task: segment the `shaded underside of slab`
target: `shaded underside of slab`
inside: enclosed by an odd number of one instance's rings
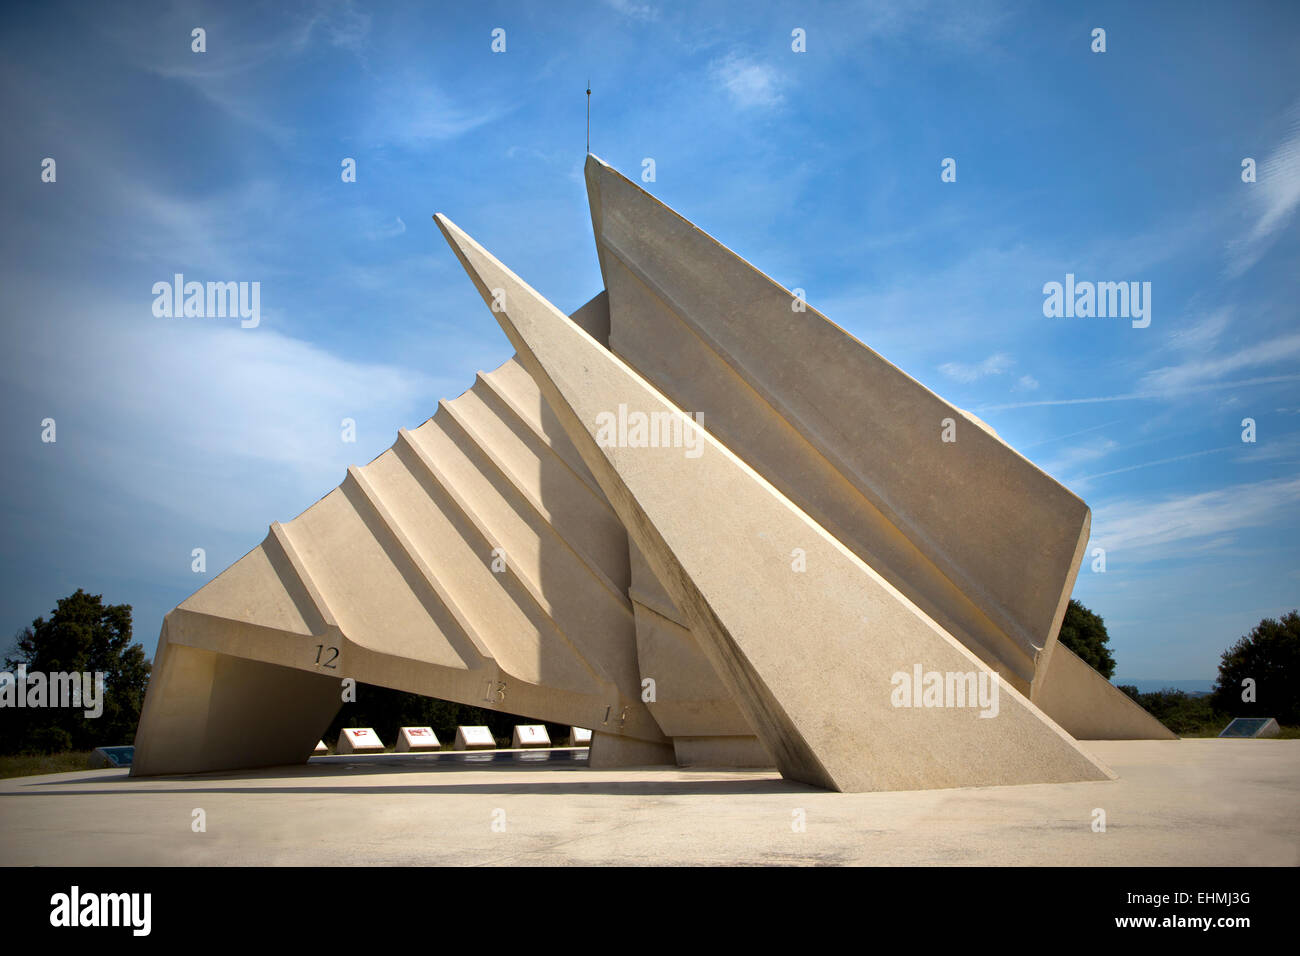
[[[295,668],[223,654],[170,641],[173,620],[170,615],[163,628],[149,686],[161,688],[148,696],[140,730],[137,734],[131,772],[135,775],[241,769],[300,763],[310,758],[315,743],[341,706],[338,680]]]
[[[689,623],[664,589],[635,544],[629,541],[632,581],[629,593],[635,611],[638,657],[643,685],[654,698],[646,704],[665,734],[673,738],[678,765],[775,766],[690,629]],[[704,739],[712,742],[706,746],[699,743]]]

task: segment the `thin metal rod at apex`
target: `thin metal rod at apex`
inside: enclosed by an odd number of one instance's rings
[[[591,94],[590,83],[590,79],[588,82],[586,91],[587,103],[587,119],[586,142],[586,152],[590,154],[590,98]]]

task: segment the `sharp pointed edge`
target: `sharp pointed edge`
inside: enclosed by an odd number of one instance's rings
[[[466,272],[502,328],[520,352],[520,359],[525,365],[533,350],[521,338],[516,319],[522,314],[517,308],[512,311],[510,291],[512,287],[520,293],[523,300],[550,313],[550,318],[565,323],[574,331],[598,347],[603,348],[588,332],[565,315],[443,214],[437,214],[434,218]],[[503,308],[496,308],[496,292],[504,292],[506,300]]]
[[[470,264],[466,256],[466,244],[478,247],[476,243],[461,230],[444,214],[438,213],[433,217],[441,232],[486,303],[491,307],[491,295],[478,272]]]

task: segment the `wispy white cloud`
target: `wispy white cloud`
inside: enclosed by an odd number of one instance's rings
[[[714,61],[710,66],[710,74],[714,81],[725,88],[736,105],[745,108],[771,108],[779,105],[785,100],[781,87],[782,79],[776,70],[771,66],[733,51]]]
[[[1232,310],[1228,308],[1221,308],[1200,319],[1174,331],[1165,342],[1170,349],[1186,352],[1204,352],[1214,347],[1223,333],[1228,327],[1232,319]]]
[[[286,9],[282,18],[271,18],[234,7],[176,3],[160,17],[156,10],[142,7],[119,10],[103,29],[106,36],[121,47],[139,68],[184,84],[225,114],[281,142],[288,141],[291,131],[284,118],[265,109],[265,72],[324,44],[359,55],[369,33],[371,16],[349,0],[312,0],[296,9]],[[206,32],[206,51],[192,51],[191,30],[200,24]],[[183,42],[159,43],[160,31],[181,38]]]
[[[316,34],[323,36],[330,45],[357,53],[362,51],[369,34],[372,16],[351,0],[321,0],[299,32],[299,37],[296,41],[305,47]]]
[[[135,216],[123,219],[123,234],[114,237],[133,258],[143,261],[196,263],[225,277],[247,277],[250,262],[258,262],[258,274],[251,279],[267,279],[274,243],[272,227],[276,202],[276,188],[267,181],[253,180],[200,197],[180,196],[124,174],[116,177],[117,189],[112,198],[121,207],[130,207]]]
[[[1037,390],[1040,386],[1039,381],[1030,375],[1026,374],[1021,376],[1017,383],[1017,389],[1024,391],[1032,391]]]
[[[432,81],[404,78],[383,84],[376,91],[367,137],[372,142],[419,148],[433,143],[451,140],[502,117],[509,111],[506,107],[489,102],[467,105],[454,98]]]
[[[367,231],[366,238],[372,240],[380,240],[394,237],[403,234],[407,231],[406,225],[400,216],[393,221]]]
[[[1249,464],[1272,463],[1288,461],[1296,456],[1300,456],[1300,433],[1274,435],[1265,433],[1262,437],[1257,429],[1255,443],[1242,443],[1239,447],[1240,453],[1234,460],[1240,463]]]
[[[1039,440],[1034,442],[1022,444],[1018,446],[1022,452],[1027,449],[1044,445],[1090,433],[1112,425],[1117,424],[1119,420],[1114,420],[1096,425],[1083,429]]]
[[[1014,364],[1014,358],[1004,353],[996,353],[976,364],[969,364],[954,362],[945,363],[939,366],[939,371],[952,380],[968,384],[989,376],[1000,375],[1008,371]],[[1038,387],[1035,380],[1032,387]]]
[[[347,464],[364,462],[392,441],[399,426],[414,427],[434,411],[438,396],[463,390],[466,382],[446,382],[391,364],[356,360],[268,328],[241,329],[237,320],[209,318],[165,319],[151,316],[147,295],[130,304],[79,292],[59,318],[26,337],[21,354],[0,367],[0,380],[11,393],[37,395],[49,406],[70,411],[59,415],[59,442],[68,463],[88,483],[166,510],[182,521],[240,534],[267,522],[267,505],[289,499],[300,508],[336,481]],[[266,495],[261,506],[221,479],[235,475],[256,480]],[[357,444],[342,441],[340,423],[345,416],[357,421]],[[80,344],[75,351],[62,347],[72,337]],[[205,504],[195,511],[196,494]]]
[[[960,55],[987,55],[992,47],[1005,38],[1007,21],[1012,15],[1012,9],[997,0],[870,0],[861,6],[866,15],[859,31],[838,36],[835,31],[826,31],[810,38],[819,48],[826,47],[843,53],[852,44],[866,40],[886,46],[906,46],[922,40],[929,46]]]
[[[1257,165],[1257,181],[1252,184],[1242,184],[1241,188],[1250,191],[1247,195],[1254,221],[1246,235],[1229,242],[1227,274],[1231,277],[1239,276],[1251,268],[1265,253],[1280,233],[1292,220],[1300,203],[1300,102],[1289,110],[1287,129],[1280,144]]]
[[[1164,367],[1152,371],[1143,376],[1139,386],[1142,391],[1157,393],[1176,392],[1203,385],[1244,370],[1291,360],[1300,355],[1300,333],[1277,336],[1237,350],[1232,353],[1211,358],[1200,358],[1177,365]]]
[[[1124,551],[1126,560],[1133,563],[1150,562],[1184,553],[1184,549],[1193,543],[1212,544],[1214,548],[1228,546],[1247,528],[1271,525],[1291,516],[1300,502],[1300,478],[1294,477],[1223,488],[1218,490],[1150,499],[1122,500],[1097,507],[1093,514],[1091,544],[1105,548],[1108,553]]]
[[[630,18],[643,21],[652,21],[658,18],[659,14],[658,9],[649,3],[635,2],[635,0],[602,0],[607,6]]]
[[[1085,476],[1075,479],[1076,484],[1095,479],[1152,467],[1178,462],[1234,450],[1238,447],[1234,445],[1202,450],[1186,454],[1126,466],[1108,471]]]
[[[1177,388],[1068,399],[1040,400],[984,405],[976,407],[976,412],[985,412],[1037,407],[1079,405],[1141,400],[1167,399],[1179,394],[1229,388],[1238,388],[1300,381],[1300,374],[1288,374],[1225,382],[1191,383]]]
[[[1088,462],[1097,460],[1109,454],[1121,446],[1115,441],[1107,438],[1100,438],[1090,441],[1077,443],[1058,454],[1053,458],[1039,465],[1044,471],[1055,476],[1062,476],[1071,469]]]

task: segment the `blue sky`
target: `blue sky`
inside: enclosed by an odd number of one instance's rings
[[[1292,3],[1044,4],[671,4],[626,1],[601,3],[8,4],[0,33],[3,110],[2,389],[4,513],[0,621],[6,638],[78,586],[135,607],[136,635],[152,654],[164,613],[337,484],[350,463],[366,463],[511,352],[430,219],[443,211],[563,310],[573,310],[601,288],[582,176],[586,81],[592,84],[592,151],[634,179],[653,157],[657,179],[645,187],[935,391],[974,412],[1093,507],[1093,546],[1106,548],[1106,573],[1083,569],[1074,594],[1106,619],[1121,678],[1211,679],[1223,649],[1257,622],[1300,605],[1300,321],[1300,232],[1300,7]],[[261,282],[261,325],[244,330],[237,319],[154,317],[152,286],[180,271],[189,279]],[[1044,283],[1079,280],[1151,282],[1151,322],[1043,316]],[[207,574],[191,572],[192,548],[206,548]],[[957,160],[957,182],[940,182],[943,158]],[[357,182],[341,182],[342,158],[357,160]],[[205,28],[207,53],[191,52],[192,28]],[[340,441],[340,420],[356,420],[356,443]],[[57,442],[42,443],[40,422],[55,418]],[[1241,182],[1244,157],[1257,161],[1257,182]],[[57,181],[41,182],[43,158],[56,159]],[[791,51],[792,29],[806,30],[807,52]],[[1257,442],[1241,441],[1244,417],[1256,420]],[[1106,29],[1106,53],[1091,52],[1095,27]],[[506,30],[506,52],[490,50],[496,27]]]

